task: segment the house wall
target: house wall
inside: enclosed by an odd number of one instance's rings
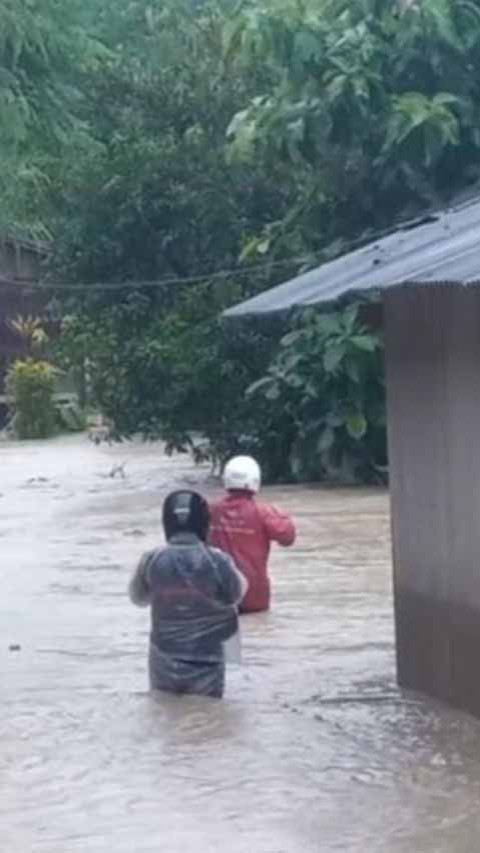
[[[21,340],[8,328],[8,320],[19,315],[36,315],[40,313],[43,307],[43,299],[39,298],[38,292],[29,288],[28,283],[33,283],[38,279],[41,259],[40,252],[33,247],[0,240],[0,395],[2,392],[6,365],[14,358],[22,353]]]
[[[385,296],[385,309],[390,469],[398,678],[401,686],[423,691],[480,716],[480,679],[478,675],[480,635],[480,289],[442,286],[399,289]]]
[[[41,257],[39,250],[35,249],[35,244],[30,245],[9,240],[0,240],[0,279],[6,279],[14,281],[34,281],[38,278],[40,261]]]

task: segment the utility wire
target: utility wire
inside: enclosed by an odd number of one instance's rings
[[[154,289],[172,285],[195,284],[230,277],[244,277],[258,272],[271,271],[297,264],[308,264],[310,268],[324,261],[336,259],[336,254],[333,258],[327,248],[319,253],[315,262],[305,255],[276,261],[265,261],[261,263],[244,267],[231,268],[194,276],[168,276],[162,279],[118,282],[84,282],[72,283],[50,282],[45,281],[29,282],[24,279],[13,281],[0,277],[0,286],[19,289],[61,291],[69,292],[116,291],[135,289]],[[438,212],[434,211],[408,220],[401,221],[396,224],[370,235],[365,234],[349,243],[345,248],[345,252],[351,252],[363,246],[373,243],[401,230],[417,227],[432,221],[432,217],[438,217]],[[324,258],[328,252],[330,257]]]
[[[202,275],[181,277],[173,276],[155,280],[115,282],[65,283],[43,281],[33,282],[22,279],[15,281],[7,280],[0,277],[0,285],[29,289],[29,290],[42,289],[64,291],[84,291],[101,290],[110,291],[132,289],[162,288],[166,286],[199,283],[229,277],[242,277],[258,272],[280,268],[294,264],[307,263],[307,258],[303,256],[274,262],[273,261],[242,268],[224,269]]]

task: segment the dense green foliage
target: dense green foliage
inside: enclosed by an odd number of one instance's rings
[[[259,397],[268,402],[271,416],[276,423],[283,419],[283,435],[290,435],[290,443],[284,447],[284,476],[292,474],[299,479],[325,479],[344,482],[377,481],[386,477],[385,397],[383,380],[381,339],[362,322],[359,305],[352,304],[345,310],[320,313],[311,310],[306,312],[296,327],[281,339],[279,352],[265,375],[248,389],[247,396],[256,405]]]
[[[277,164],[280,160],[298,188],[295,223],[286,230],[284,219],[273,229],[273,238],[281,244],[293,237],[309,251],[321,249],[326,242],[337,241],[337,249],[360,234],[391,226],[397,216],[410,216],[432,203],[436,203],[479,175],[480,7],[475,1],[425,0],[401,4],[386,0],[269,0],[244,4],[229,29],[227,53],[234,71],[256,62],[271,69],[270,79],[229,125],[233,151],[244,160]]]
[[[93,69],[104,48],[82,24],[80,0],[71,0],[66,4],[58,0],[0,0],[0,229],[12,231],[28,228],[30,234],[48,236],[50,192],[63,176],[63,160],[86,145],[87,129],[81,122],[81,106],[84,97],[81,88],[82,77]]]
[[[65,366],[86,358],[94,395],[122,437],[138,430],[148,437],[161,434],[172,449],[194,447],[196,453],[219,461],[230,451],[251,445],[253,425],[258,433],[258,417],[243,392],[267,365],[276,340],[274,328],[226,328],[220,320],[222,308],[275,281],[274,272],[267,264],[253,276],[239,260],[247,236],[263,229],[277,212],[288,208],[282,184],[261,170],[231,162],[225,132],[233,113],[254,90],[253,75],[228,75],[225,70],[223,18],[219,9],[211,10],[192,27],[192,20],[172,5],[164,8],[153,34],[147,17],[143,23],[148,60],[140,68],[130,43],[118,52],[118,62],[107,62],[90,90],[91,127],[96,131],[96,145],[91,147],[89,160],[73,164],[68,185],[57,200],[55,272],[75,282],[140,281],[140,285],[113,291],[90,288],[66,303],[69,311],[60,350]],[[173,40],[172,61],[158,65],[158,55],[169,56],[168,46]],[[287,273],[296,268],[287,261],[283,267]],[[155,279],[161,286],[142,286]],[[137,19],[137,34],[143,25]]]
[[[385,465],[384,407],[380,340],[352,308],[236,326],[220,321],[222,308],[310,267],[477,182],[480,173],[480,3],[476,0],[246,0],[240,4],[226,0],[85,0],[60,21],[55,0],[16,2],[19,18],[33,15],[32,34],[48,25],[50,53],[40,50],[48,92],[58,92],[54,117],[48,99],[32,97],[33,109],[10,148],[34,169],[41,163],[43,225],[54,236],[53,278],[86,287],[57,292],[66,318],[60,349],[64,364],[86,366],[94,397],[114,422],[118,435],[163,436],[171,447],[191,448],[219,460],[237,448],[257,452],[271,477],[376,478]],[[74,31],[82,34],[84,61],[73,48],[67,71],[64,60]],[[27,47],[15,61],[26,63],[17,80],[30,81]],[[22,101],[17,83],[11,99],[20,118]],[[67,84],[75,94],[66,104],[63,94]],[[10,56],[3,43],[0,68]],[[33,87],[44,78],[32,70]],[[37,134],[37,106],[43,133]],[[14,4],[0,1],[13,15]]]
[[[57,371],[52,365],[44,361],[29,358],[25,360],[17,360],[10,369],[7,378],[7,397],[9,401],[9,406],[14,416],[15,432],[20,439],[36,439],[50,437],[55,432],[57,419],[54,401],[54,394]]]

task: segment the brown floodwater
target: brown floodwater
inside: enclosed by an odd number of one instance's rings
[[[211,494],[217,487],[185,457],[165,457],[159,445],[93,446],[84,436],[45,442],[0,445],[0,833],[2,853],[252,853],[476,853],[480,826],[480,726],[475,720],[419,697],[401,693],[395,686],[388,506],[387,494],[379,490],[294,487],[264,489],[264,497],[293,513],[299,530],[296,547],[273,553],[274,607],[270,614],[243,618],[243,666],[229,669],[225,701],[148,695],[146,673],[148,612],[133,608],[125,595],[129,576],[140,553],[160,541],[160,506],[166,491],[179,484],[195,485]],[[114,467],[125,462],[123,474]]]

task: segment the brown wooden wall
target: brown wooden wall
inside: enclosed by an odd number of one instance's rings
[[[395,290],[385,297],[388,404],[398,676],[401,685],[436,696],[480,716],[480,289],[442,286]]]

